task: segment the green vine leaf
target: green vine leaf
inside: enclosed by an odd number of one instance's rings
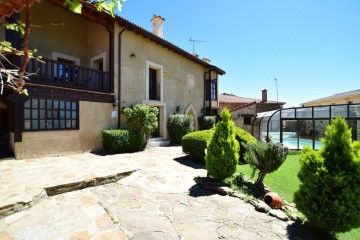
[[[22,21],[17,21],[17,23],[5,23],[4,25],[6,29],[15,31],[20,32],[23,36],[25,33],[25,23],[21,22]]]
[[[65,0],[63,5],[66,6],[68,6],[71,11],[75,13],[80,14],[82,13],[82,5],[79,0]]]
[[[5,53],[12,52],[16,49],[13,47],[12,47],[11,43],[6,41],[2,41],[1,43],[0,41],[0,53]]]
[[[29,94],[27,89],[22,89],[21,94],[24,94],[26,96],[30,95]]]

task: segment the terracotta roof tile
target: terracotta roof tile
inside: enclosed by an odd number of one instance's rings
[[[21,12],[22,10],[25,6],[25,0],[3,0],[1,4],[0,5],[0,19],[11,16],[14,12]],[[29,4],[32,5],[36,2],[40,2],[42,0],[29,0]]]
[[[251,103],[255,102],[258,103],[262,103],[262,100],[260,99],[256,99],[252,98],[242,97],[231,94],[225,93],[223,93],[219,95],[219,102],[228,103]],[[285,104],[284,102],[268,101],[264,103],[274,103]]]

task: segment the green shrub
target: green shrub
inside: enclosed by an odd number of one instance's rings
[[[198,120],[199,126],[201,130],[207,130],[212,128],[215,127],[216,121],[216,116],[202,116],[204,117],[199,117]]]
[[[214,133],[214,129],[209,129],[211,130],[204,130],[190,133],[186,135],[182,138],[182,148],[183,152],[187,154],[193,160],[201,163],[205,163],[204,159],[205,155],[205,150],[208,142],[212,137]]]
[[[172,145],[177,144],[181,144],[182,140],[182,137],[191,132],[193,132],[194,128],[193,123],[193,116],[182,114],[173,114],[175,115],[170,115],[167,124],[167,129],[169,133],[170,141]]]
[[[189,155],[192,160],[199,162],[204,163],[205,151],[206,147],[207,147],[206,143],[210,141],[215,131],[215,128],[208,130],[204,130],[191,133],[188,134],[183,137],[182,141],[183,152]],[[246,151],[246,149],[240,145],[241,141],[246,143],[251,142],[256,142],[256,139],[254,137],[244,130],[235,126],[234,128],[236,136],[235,137],[238,142],[240,147],[239,153],[240,159],[239,157],[239,162],[241,161],[245,163],[245,160],[243,160],[243,155]]]
[[[259,141],[255,143],[247,143],[249,144],[242,143],[243,147],[247,150],[244,156],[245,161],[252,167],[253,171],[253,176],[257,170],[259,172],[255,185],[259,190],[264,191],[264,186],[263,181],[266,175],[267,174],[276,171],[283,163],[286,159],[288,152],[288,148],[284,147],[281,143],[276,143],[272,142],[266,143]]]
[[[144,149],[144,142],[142,133],[136,130],[122,129],[117,129],[113,130],[105,130],[102,132],[103,138],[103,147],[107,152],[111,153],[132,152],[142,150]]]
[[[134,106],[129,107],[123,109],[123,113],[125,114],[127,118],[127,122],[131,128],[137,130],[143,134],[144,142],[144,148],[146,145],[148,140],[153,132],[157,129],[158,125],[158,108],[143,104],[137,104]]]
[[[244,159],[244,155],[246,152],[246,147],[245,149],[242,145],[242,143],[255,143],[257,142],[256,138],[246,131],[238,127],[235,127],[235,137],[236,139],[239,143],[240,148],[239,153],[239,163],[246,163],[246,161]]]
[[[231,114],[227,108],[224,108],[220,114],[222,119],[215,127],[215,132],[208,146],[207,150],[207,154],[205,158],[206,168],[208,172],[208,175],[217,180],[223,180],[228,177],[235,173],[239,157],[239,144],[235,138],[234,125],[231,119]]]
[[[307,147],[302,150],[301,161],[301,167],[298,176],[301,182],[300,188],[294,195],[294,201],[299,209],[311,223],[330,232],[343,232],[360,227],[360,160],[358,152],[358,143],[352,143],[351,136],[351,131],[348,127],[344,118],[339,117],[333,121],[332,125],[327,125],[324,139],[322,141],[324,145],[318,152]]]

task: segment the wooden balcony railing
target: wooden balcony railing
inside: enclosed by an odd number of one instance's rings
[[[30,76],[28,82],[31,83],[38,83],[69,88],[86,90],[100,92],[109,93],[113,93],[113,77],[110,73],[93,69],[70,64],[65,63],[49,59],[42,58],[43,63],[33,59],[30,60],[27,66],[27,72],[35,74]]]

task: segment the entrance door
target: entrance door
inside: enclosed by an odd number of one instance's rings
[[[152,138],[159,137],[160,137],[160,108],[158,107],[157,106],[158,112],[157,120],[158,124],[157,130],[156,128],[155,130],[152,134],[151,136]]]
[[[7,119],[7,109],[1,108],[0,108],[0,158],[3,158],[11,156],[11,154],[9,148],[9,133]]]

